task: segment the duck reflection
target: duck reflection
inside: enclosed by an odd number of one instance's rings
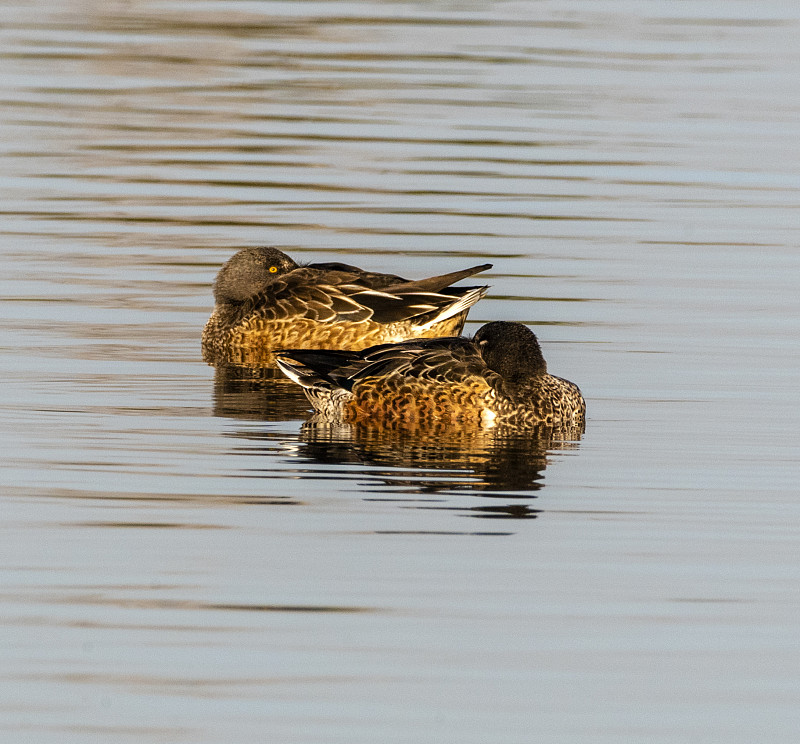
[[[522,430],[515,429],[467,427],[434,424],[423,429],[405,426],[392,429],[377,423],[361,422],[350,424],[331,422],[316,414],[303,425],[300,434],[301,456],[318,463],[335,464],[362,464],[370,469],[364,473],[370,478],[371,492],[402,493],[424,495],[473,493],[488,497],[535,498],[535,492],[542,488],[548,453],[552,451],[577,448],[582,431],[578,428],[557,430],[547,427]],[[475,516],[494,517],[533,518],[538,511],[517,502],[507,505],[476,506],[469,509]]]

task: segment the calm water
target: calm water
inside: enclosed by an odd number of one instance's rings
[[[12,742],[154,742],[419,743],[788,742],[800,731],[798,408],[800,240],[800,9],[784,2],[578,0],[574,2],[100,2],[69,0],[0,7],[0,209],[3,485],[0,545],[0,740]],[[578,382],[588,402],[589,424],[579,443],[441,432],[424,439],[372,430],[333,430],[308,424],[306,403],[287,382],[238,376],[202,363],[199,341],[217,268],[236,248],[274,243],[301,260],[341,260],[417,278],[491,260],[491,293],[470,314],[469,333],[489,319],[523,320],[537,330],[552,372]]]

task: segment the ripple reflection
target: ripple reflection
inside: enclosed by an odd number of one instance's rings
[[[305,418],[310,406],[301,388],[293,382],[289,380],[276,368],[269,366],[244,366],[229,364],[220,364],[215,370],[213,398],[215,416],[245,420],[282,421],[301,419]]]

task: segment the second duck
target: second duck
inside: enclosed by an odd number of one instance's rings
[[[454,283],[492,267],[489,263],[439,276],[413,281],[394,275],[366,271],[351,265],[335,262],[300,265],[275,247],[243,248],[220,269],[214,284],[215,308],[203,331],[202,340],[205,359],[213,363],[220,360],[244,363],[262,361],[275,349],[295,347],[358,350],[374,345],[414,338],[428,338],[457,335],[463,327],[469,308],[485,295],[488,286],[452,287]]]
[[[486,427],[501,425],[526,428],[544,426],[580,434],[585,422],[585,402],[579,389],[573,382],[549,374],[536,335],[522,323],[496,321],[484,325],[472,339],[460,337],[415,340],[377,346],[358,352],[310,350],[283,350],[276,353],[277,364],[284,373],[302,387],[313,407],[329,420],[350,422],[380,422],[390,426],[397,424],[429,427],[434,423],[470,422]]]

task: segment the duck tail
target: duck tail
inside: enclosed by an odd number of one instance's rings
[[[313,371],[299,363],[289,360],[288,357],[282,357],[276,356],[275,361],[280,370],[290,379],[305,389],[324,382]]]
[[[338,419],[342,417],[343,406],[352,396],[349,390],[344,389],[326,375],[325,371],[314,369],[296,357],[304,355],[316,355],[314,351],[276,351],[275,360],[276,364],[287,377],[302,387],[305,394],[311,404],[316,411],[331,419]],[[335,356],[337,352],[330,352]]]

